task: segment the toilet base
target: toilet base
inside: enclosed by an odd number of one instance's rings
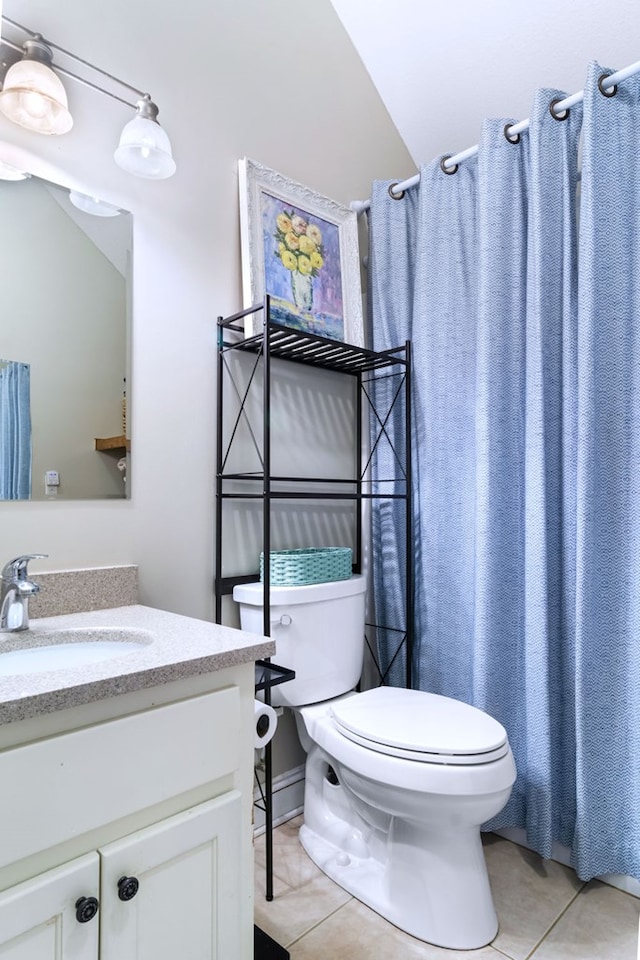
[[[493,905],[479,835],[477,839],[481,863],[475,862],[470,886],[452,864],[450,869],[444,868],[445,874],[455,874],[458,882],[449,887],[448,878],[430,870],[435,862],[421,862],[414,847],[408,847],[397,837],[398,845],[394,864],[386,864],[372,856],[359,857],[345,851],[324,839],[305,824],[300,828],[299,839],[307,854],[326,875],[353,896],[399,928],[418,939],[442,947],[459,950],[480,948],[494,940],[498,930],[498,922]],[[402,862],[406,853],[416,864]],[[474,846],[473,837],[466,840]]]
[[[340,735],[331,719],[331,703],[302,707],[295,715],[302,744],[307,753],[305,773],[304,823],[299,836],[304,848],[319,868],[348,892],[411,936],[431,944],[457,950],[478,949],[492,942],[498,930],[479,827],[505,807],[516,776],[512,753],[486,764],[462,765],[419,762],[377,753]]]

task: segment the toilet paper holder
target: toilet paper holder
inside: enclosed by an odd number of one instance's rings
[[[278,719],[274,709],[269,705],[257,699],[254,702],[254,746],[257,751],[269,744],[275,734],[278,722]]]
[[[268,731],[269,727],[269,719],[267,715],[261,714],[258,718],[256,725],[256,733],[260,738],[264,736]]]
[[[254,689],[256,693],[266,688],[267,686],[272,687],[281,683],[286,682],[295,678],[295,671],[272,662],[264,660],[257,660],[255,663],[255,668]]]

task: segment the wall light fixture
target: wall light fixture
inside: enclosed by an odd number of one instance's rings
[[[120,215],[122,211],[116,206],[101,200],[96,197],[92,197],[72,189],[69,194],[69,198],[72,205],[83,212],[93,216],[104,217],[114,217]]]
[[[72,128],[73,120],[68,108],[67,95],[59,74],[100,92],[136,110],[136,115],[124,127],[114,157],[115,161],[121,168],[134,175],[150,179],[165,179],[174,174],[176,168],[167,134],[158,123],[158,108],[149,95],[101,69],[6,17],[2,17],[0,0],[0,26],[4,23],[25,34],[27,38],[19,45],[2,36],[2,44],[23,55],[7,69],[0,95],[0,112],[10,120],[33,132],[52,135],[62,135]],[[54,50],[63,56],[64,62],[72,61],[75,69],[89,69],[138,96],[135,104],[53,60]]]
[[[37,35],[24,43],[22,59],[10,67],[6,74],[0,96],[0,111],[11,121],[33,132],[52,135],[64,134],[72,128],[73,120],[69,111],[66,92],[63,83],[51,67],[53,56],[51,48]]]
[[[18,181],[30,178],[30,174],[17,168],[14,166],[0,159],[0,180],[14,181]]]

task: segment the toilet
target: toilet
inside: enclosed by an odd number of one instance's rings
[[[299,840],[317,866],[344,889],[410,935],[432,944],[453,949],[478,949],[493,940],[498,930],[480,835],[480,825],[498,813],[507,802],[517,773],[504,727],[484,712],[457,700],[420,691],[382,687],[358,693],[353,691],[361,676],[364,647],[365,578],[353,575],[349,580],[305,586],[277,586],[270,589],[270,621],[279,663],[294,670],[296,679],[272,688],[272,704],[292,708],[306,755],[304,817]],[[235,586],[233,596],[240,606],[242,629],[263,634],[263,587],[260,582]]]

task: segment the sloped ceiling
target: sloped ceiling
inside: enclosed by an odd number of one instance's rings
[[[459,0],[443,3],[419,0],[331,0],[417,166],[443,153],[455,153],[478,142],[481,122],[484,117],[503,117],[520,121],[529,116],[533,93],[538,87],[556,87],[570,94],[583,88],[587,63],[595,59],[604,67],[619,69],[640,59],[640,2],[633,0],[531,0],[527,3],[510,0]]]

